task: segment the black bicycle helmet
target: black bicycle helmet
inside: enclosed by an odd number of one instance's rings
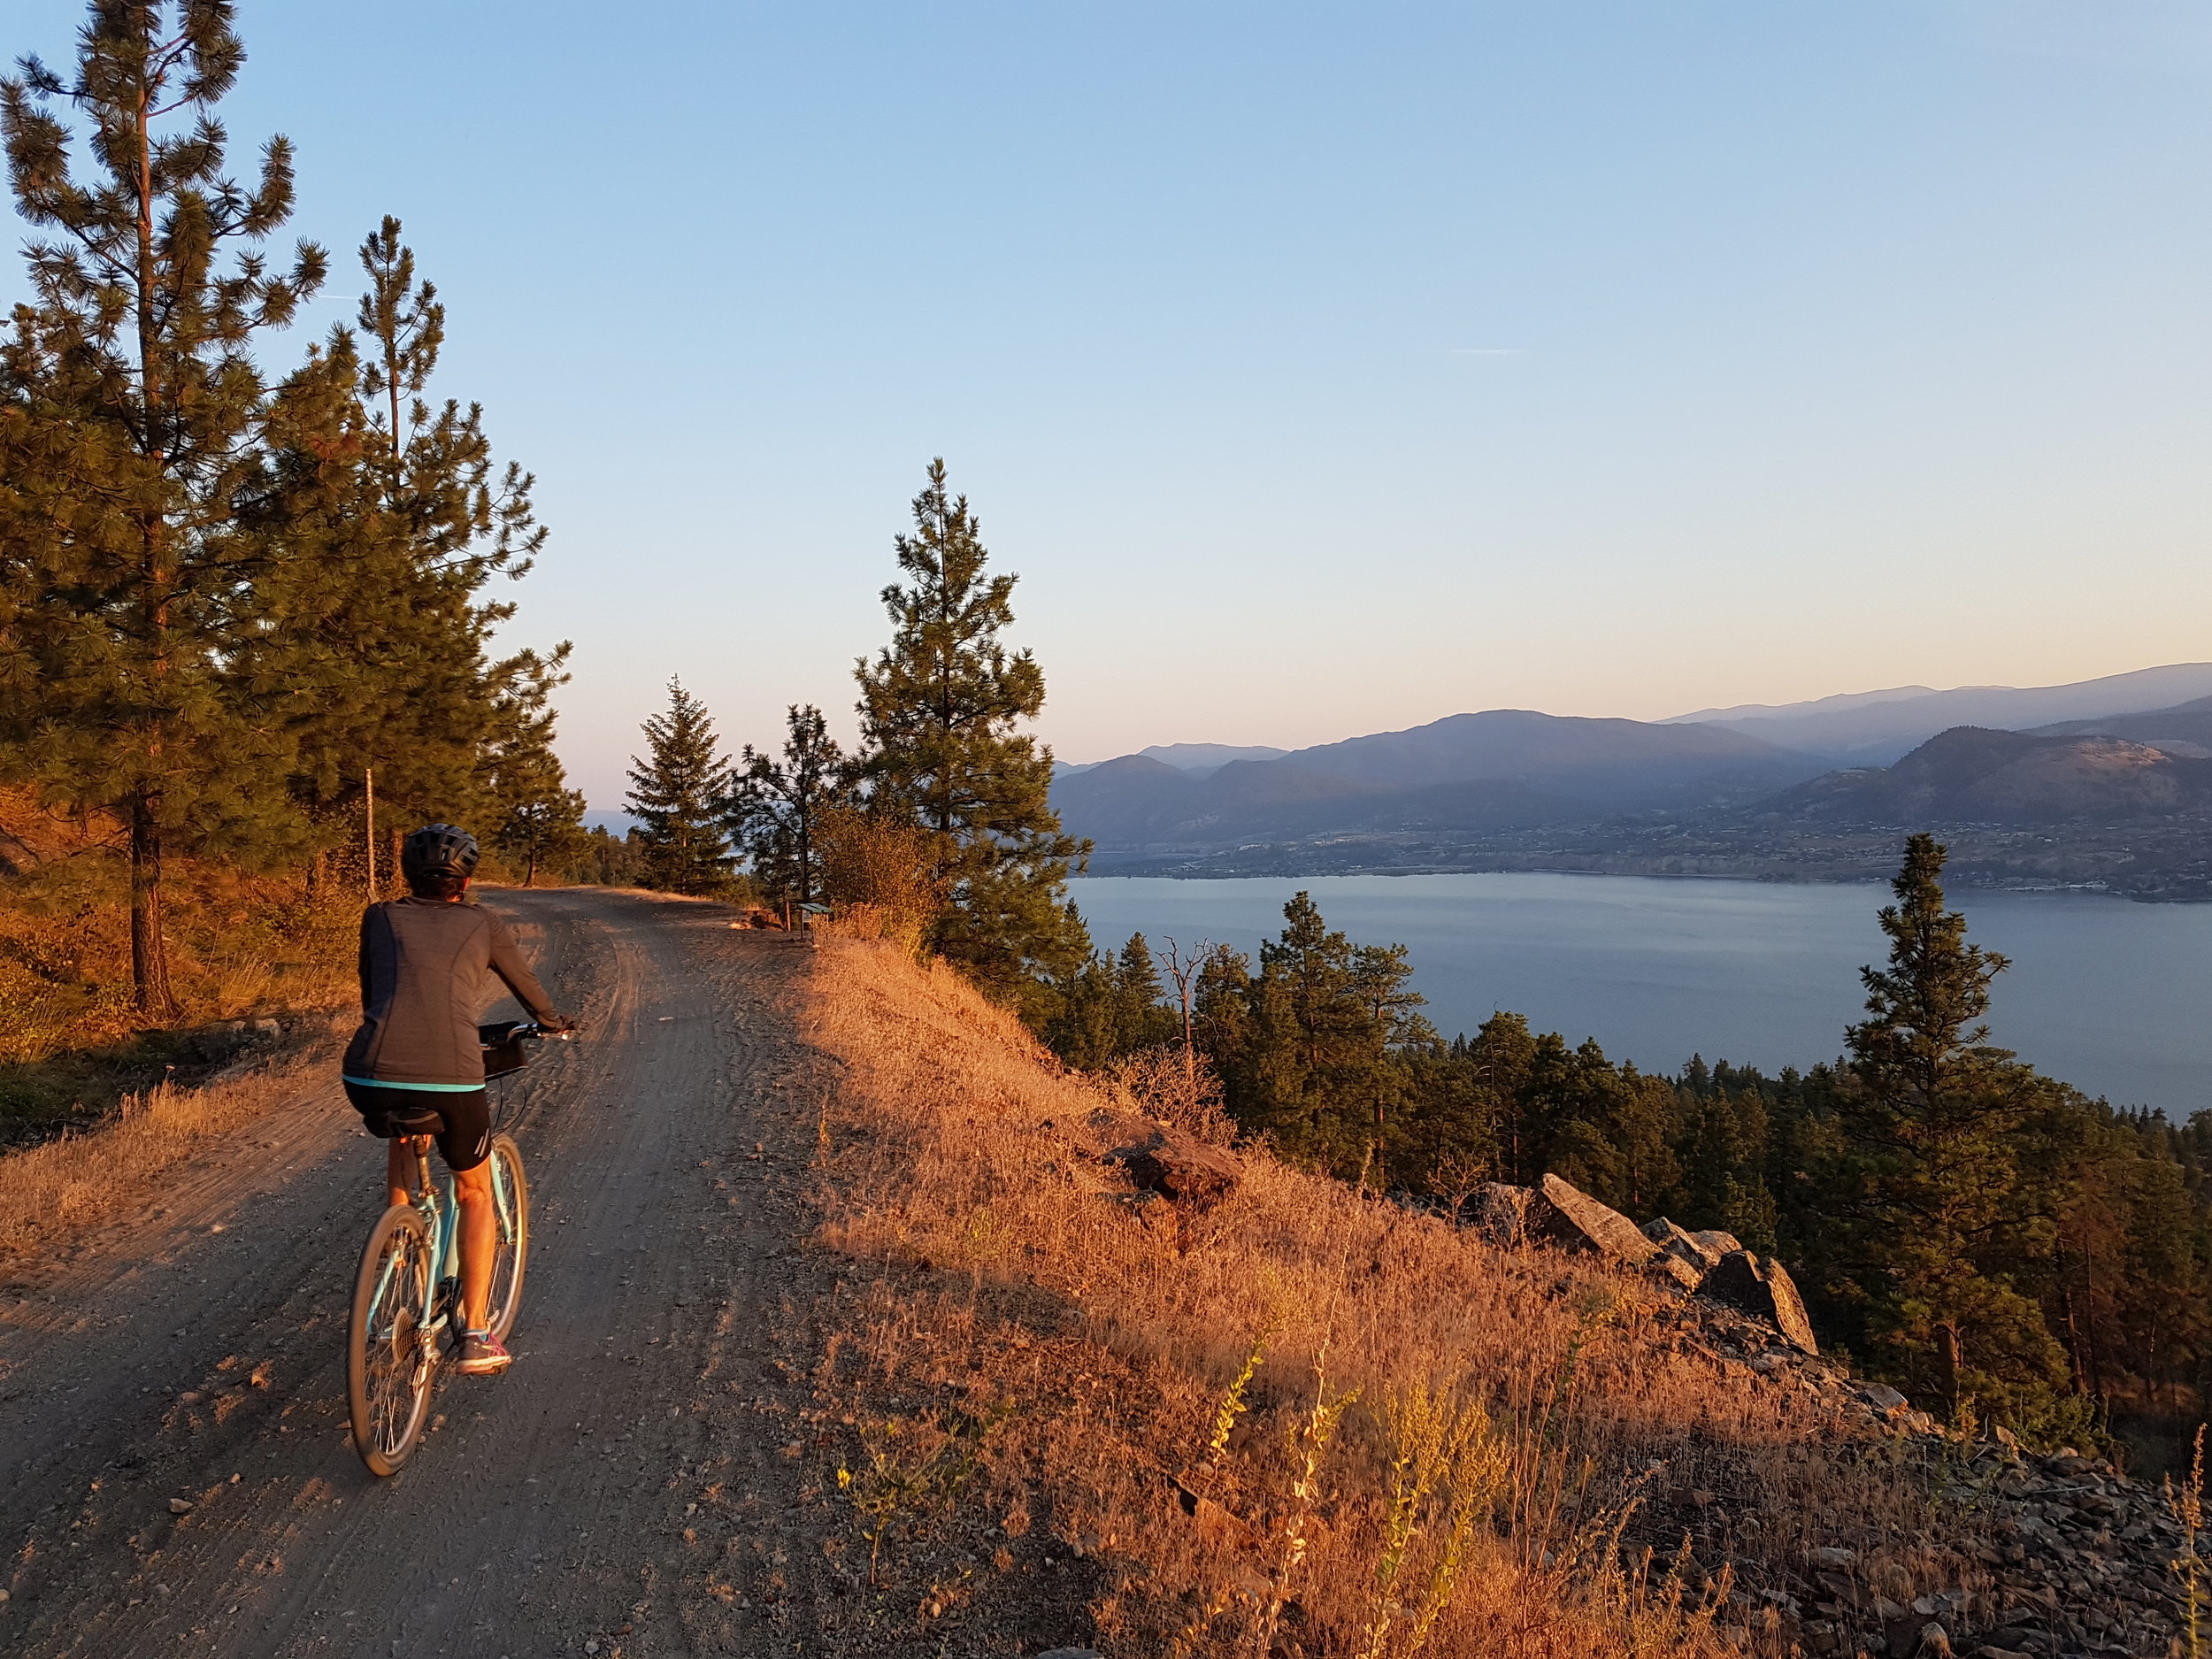
[[[445,875],[464,878],[472,874],[481,854],[477,841],[468,832],[449,824],[433,824],[419,828],[405,838],[401,853],[402,874],[411,884],[434,876]]]

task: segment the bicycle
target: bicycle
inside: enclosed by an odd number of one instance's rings
[[[366,1466],[380,1478],[396,1473],[417,1447],[426,1422],[438,1367],[458,1348],[464,1324],[458,1273],[458,1207],[449,1171],[442,1192],[431,1177],[428,1136],[410,1136],[418,1167],[412,1202],[389,1206],[373,1227],[365,1248],[356,1281],[348,1335],[348,1385],[353,1444]],[[487,1325],[503,1342],[515,1323],[526,1264],[528,1240],[528,1190],[518,1148],[498,1125],[504,1114],[505,1087],[503,1082],[495,1103],[490,1162],[497,1239]],[[479,1027],[489,1086],[520,1071],[525,1063],[522,1043],[548,1034],[533,1021],[516,1021]]]

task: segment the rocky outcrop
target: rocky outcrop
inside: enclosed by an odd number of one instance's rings
[[[1698,1286],[1698,1294],[1729,1304],[1772,1324],[1790,1344],[1808,1355],[1816,1355],[1819,1348],[1801,1300],[1791,1277],[1779,1262],[1739,1248],[1724,1255]]]
[[[1597,1254],[1631,1266],[1642,1266],[1660,1254],[1659,1248],[1627,1217],[1553,1174],[1545,1175],[1540,1187],[1541,1211],[1532,1206],[1530,1230],[1532,1237],[1577,1250]]]
[[[1725,1255],[1744,1248],[1734,1235],[1721,1231],[1687,1232],[1663,1216],[1646,1224],[1642,1230],[1646,1237],[1665,1252],[1677,1256],[1694,1266],[1701,1275],[1710,1271]]]
[[[1807,1355],[1817,1355],[1818,1345],[1794,1283],[1779,1263],[1748,1253],[1733,1235],[1721,1231],[1690,1232],[1663,1217],[1639,1227],[1626,1217],[1553,1174],[1544,1176],[1540,1190],[1495,1183],[1474,1188],[1462,1206],[1457,1218],[1507,1248],[1540,1243],[1601,1256],[1626,1267],[1638,1269],[1686,1293],[1701,1295],[1766,1320],[1793,1346]]]

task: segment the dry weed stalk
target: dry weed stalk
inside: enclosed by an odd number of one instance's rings
[[[1389,1465],[1389,1504],[1384,1523],[1381,1555],[1377,1566],[1375,1607],[1358,1659],[1410,1659],[1423,1649],[1435,1624],[1451,1604],[1480,1522],[1487,1522],[1504,1481],[1509,1455],[1492,1433],[1488,1415],[1480,1405],[1441,1394],[1417,1382],[1386,1394],[1384,1417],[1394,1450]],[[1401,1584],[1409,1559],[1432,1531],[1436,1534],[1417,1600],[1409,1609]],[[1390,1641],[1394,1623],[1409,1613],[1404,1642]]]
[[[2204,1455],[2205,1426],[2200,1425],[2195,1434],[2190,1473],[2186,1482],[2177,1489],[2170,1475],[2163,1479],[2165,1502],[2184,1532],[2184,1551],[2170,1565],[2182,1578],[2185,1607],[2185,1638],[2188,1659],[2201,1659],[2200,1630],[2202,1561],[2197,1546],[2204,1515]]]
[[[1269,1659],[1292,1583],[1306,1558],[1314,1509],[1321,1491],[1318,1473],[1345,1412],[1357,1401],[1358,1389],[1331,1395],[1327,1371],[1328,1340],[1325,1337],[1313,1365],[1314,1399],[1304,1418],[1291,1428],[1286,1438],[1296,1470],[1289,1486],[1290,1505],[1280,1529],[1279,1552],[1267,1597],[1256,1626],[1256,1659]]]
[[[1239,1418],[1249,1409],[1246,1393],[1265,1355],[1272,1332],[1271,1327],[1260,1333],[1245,1361],[1217,1405],[1202,1468],[1210,1474],[1218,1470]]]

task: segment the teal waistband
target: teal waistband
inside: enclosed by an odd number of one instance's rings
[[[396,1090],[440,1093],[480,1092],[486,1087],[481,1083],[403,1083],[359,1078],[342,1073],[342,1082],[357,1086]]]

